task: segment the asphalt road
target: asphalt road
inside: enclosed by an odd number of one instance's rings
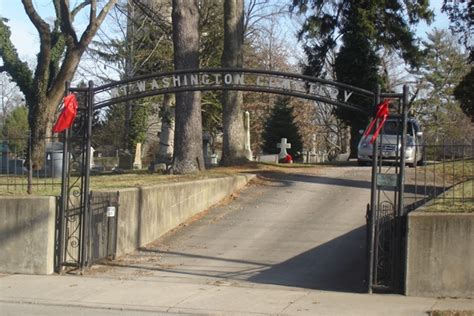
[[[91,271],[90,276],[176,282],[194,282],[206,284],[228,285],[263,286],[270,284],[301,288],[343,292],[365,292],[366,254],[365,213],[370,194],[370,168],[350,167],[321,167],[315,170],[301,169],[302,173],[277,175],[269,175],[269,180],[251,185],[238,194],[234,199],[215,207],[157,241],[130,255],[123,257],[106,267],[97,267]]]

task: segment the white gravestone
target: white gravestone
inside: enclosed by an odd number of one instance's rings
[[[245,131],[245,138],[244,143],[245,155],[248,160],[252,161],[253,155],[251,150],[250,135],[250,115],[248,111],[245,111],[244,115],[245,119],[244,123],[246,124],[244,125]]]
[[[94,159],[94,154],[95,150],[91,145],[90,150],[90,168],[93,168],[95,166]]]
[[[135,155],[133,163],[133,168],[136,169],[142,169],[142,163],[141,156],[142,148],[141,143],[137,143],[136,146]]]
[[[291,148],[291,143],[287,143],[287,139],[286,138],[282,138],[280,143],[277,143],[277,148],[280,148],[279,159],[283,159],[288,155],[287,150]]]

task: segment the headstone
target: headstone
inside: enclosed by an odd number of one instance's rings
[[[337,155],[337,156],[335,160],[338,162],[342,162],[350,160],[349,159],[350,154],[348,153],[344,153]]]
[[[142,153],[142,145],[141,143],[137,143],[136,146],[134,159],[133,164],[133,169],[142,169],[142,161],[141,157]]]
[[[164,163],[153,163],[149,166],[149,170],[153,172],[158,172],[158,171],[162,172],[166,172],[167,170],[167,165]]]
[[[218,154],[214,153],[215,154],[211,154],[210,159],[210,164],[213,166],[217,166],[218,164]]]
[[[208,132],[203,132],[202,139],[203,137],[203,153],[204,157],[206,157],[210,156],[211,152],[210,143],[211,137]]]
[[[326,152],[321,151],[317,153],[317,162],[321,162],[323,163],[328,161],[328,153]]]
[[[94,163],[94,154],[95,150],[91,145],[90,150],[90,167],[91,169],[94,168],[95,164]]]
[[[287,150],[291,148],[291,143],[287,143],[287,139],[286,138],[282,138],[280,143],[277,143],[277,148],[280,148],[280,152],[278,156],[280,158],[278,159],[283,159],[288,155]]]
[[[251,150],[250,133],[250,115],[248,111],[245,111],[244,115],[245,117],[244,123],[245,134],[244,145],[245,155],[247,159],[251,161],[253,159],[253,155]]]
[[[212,149],[211,151],[210,144],[211,137],[208,132],[204,132],[202,137],[203,139],[203,144],[202,142],[203,150],[203,156],[206,167],[211,165],[211,155]]]
[[[174,149],[174,136],[175,120],[173,119],[175,116],[174,112],[174,107],[170,107],[173,101],[173,96],[170,94],[165,94],[163,100],[162,106],[160,110],[162,113],[161,129],[158,133],[159,143],[159,148],[155,159],[155,163],[166,163],[169,165],[172,161]]]
[[[124,150],[126,151],[122,151],[118,152],[118,168],[121,170],[131,170],[133,166],[132,156],[128,150]]]
[[[311,144],[312,142],[311,150],[306,151],[305,159],[305,163],[319,163],[318,156],[316,149],[316,134],[313,134],[312,137]]]
[[[278,163],[278,157],[280,157],[276,154],[271,154],[267,155],[261,155],[257,156],[257,161],[261,162],[272,163]]]

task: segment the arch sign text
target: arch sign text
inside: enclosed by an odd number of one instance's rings
[[[332,81],[301,75],[279,72],[242,69],[199,69],[195,70],[185,70],[144,76],[100,86],[94,88],[95,99],[94,108],[99,109],[117,103],[139,98],[156,95],[189,91],[236,90],[272,93],[303,98],[349,108],[367,114],[373,103],[373,93],[369,91]],[[351,102],[357,94],[357,104]],[[361,97],[364,102],[366,107],[360,105]]]

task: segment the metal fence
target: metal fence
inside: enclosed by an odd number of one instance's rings
[[[474,141],[470,144],[454,144],[422,145],[418,152],[423,156],[415,168],[408,168],[406,173],[405,196],[405,204],[409,211],[422,205],[426,205],[434,210],[438,208],[451,209],[454,211],[474,211]]]
[[[37,171],[32,169],[33,164],[31,160],[31,138],[29,132],[26,136],[8,137],[1,136],[0,145],[0,195],[43,193],[55,195],[59,195],[61,184],[62,165],[63,157],[63,144],[56,138],[48,138],[42,139],[44,151],[43,159]]]

